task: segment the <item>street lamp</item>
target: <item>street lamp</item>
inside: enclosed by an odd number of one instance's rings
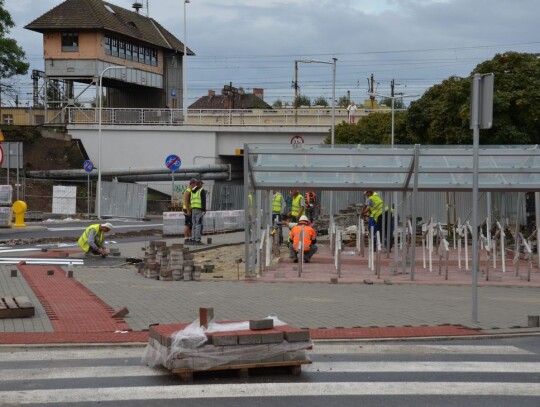
[[[331,146],[334,147],[335,137],[335,102],[336,98],[335,95],[336,89],[335,91],[336,85],[336,68],[337,58],[332,58],[332,62],[327,61],[311,60],[299,60],[295,61],[295,64],[300,63],[315,63],[332,65],[333,67],[332,95],[332,112],[331,135]],[[329,216],[332,216],[333,210],[333,193],[334,192],[330,191],[330,195]]]
[[[109,70],[114,69],[128,69],[124,66],[111,66],[106,68],[101,72],[99,80],[99,90],[98,113],[98,177],[97,192],[96,196],[97,200],[97,215],[98,219],[101,219],[101,144],[102,122],[102,96],[103,88],[102,90],[103,78],[104,74]]]
[[[183,98],[183,109],[184,123],[186,125],[188,116],[187,93],[187,81],[186,77],[187,63],[187,27],[186,8],[186,4],[190,4],[190,0],[184,0],[184,15],[183,13],[184,21],[184,51],[182,59],[182,76]]]

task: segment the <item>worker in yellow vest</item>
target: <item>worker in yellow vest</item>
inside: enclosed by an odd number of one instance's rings
[[[109,254],[105,246],[104,234],[110,231],[114,226],[110,223],[104,223],[102,224],[95,224],[88,226],[78,240],[78,243],[85,253],[87,254],[102,255],[100,256],[105,257]]]
[[[282,219],[282,215],[285,212],[286,204],[282,194],[278,191],[274,191],[272,201],[272,222],[278,226],[279,238],[279,243],[282,244],[283,242],[283,235],[281,225]]]
[[[192,219],[191,215],[188,215],[188,210],[190,210],[190,205],[191,193],[192,189],[196,186],[198,181],[196,178],[192,178],[190,181],[188,186],[184,192],[183,199],[183,209],[185,221],[184,232],[185,243],[188,243],[192,241]]]
[[[291,190],[291,196],[292,200],[291,205],[291,211],[289,214],[292,222],[298,222],[299,218],[304,215],[305,209],[305,201],[304,197],[300,194],[298,190]]]
[[[192,216],[192,241],[189,243],[196,245],[201,245],[203,244],[201,240],[202,234],[202,227],[203,217],[206,212],[206,191],[202,188],[203,183],[201,180],[197,180],[196,186],[191,190],[190,199],[190,207],[188,211],[188,215]]]

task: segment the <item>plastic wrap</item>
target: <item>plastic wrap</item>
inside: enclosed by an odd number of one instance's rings
[[[308,360],[305,350],[312,346],[312,341],[289,342],[285,341],[278,343],[226,346],[218,346],[207,344],[207,333],[249,330],[249,321],[222,323],[211,322],[207,329],[201,327],[198,318],[185,328],[172,334],[170,347],[151,339],[145,350],[142,361],[149,366],[154,367],[161,365],[169,369],[181,369],[204,370],[226,365],[237,365]],[[287,325],[276,317],[267,317],[274,320],[274,326]]]

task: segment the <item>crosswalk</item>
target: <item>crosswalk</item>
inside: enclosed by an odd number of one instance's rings
[[[216,405],[216,400],[233,401],[235,406],[272,405],[296,405],[289,401],[309,398],[311,406],[326,405],[359,405],[382,405],[380,397],[397,397],[402,400],[421,398],[419,405],[455,405],[456,397],[467,398],[469,405],[477,398],[512,400],[511,405],[540,406],[540,354],[536,351],[540,346],[533,347],[444,344],[381,344],[353,343],[344,345],[315,345],[310,354],[313,364],[303,366],[301,376],[271,373],[241,379],[234,376],[197,378],[191,383],[184,383],[164,368],[151,369],[141,363],[143,347],[117,347],[69,349],[38,348],[34,349],[0,349],[0,405],[67,405],[109,403],[116,405],[160,405],[165,400],[196,401],[197,406]],[[433,397],[437,402],[427,403]]]

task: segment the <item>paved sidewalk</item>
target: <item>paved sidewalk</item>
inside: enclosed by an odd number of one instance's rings
[[[124,257],[143,257],[145,242],[115,244],[121,251],[122,258],[108,258],[101,262],[87,260],[84,266],[73,266],[74,279],[67,278],[59,267],[53,278],[45,275],[50,266],[0,265],[0,296],[27,296],[36,307],[36,316],[32,318],[0,319],[0,344],[144,342],[149,325],[189,322],[197,318],[199,307],[213,307],[216,320],[246,320],[274,316],[291,325],[310,329],[314,339],[342,339],[458,336],[484,334],[540,332],[540,328],[528,328],[528,315],[540,315],[540,288],[517,278],[515,285],[502,283],[478,286],[478,321],[472,321],[472,293],[469,276],[459,282],[455,276],[452,285],[440,278],[430,283],[397,281],[390,285],[382,283],[368,270],[375,284],[363,284],[361,278],[356,281],[342,280],[336,285],[329,282],[333,267],[323,249],[308,266],[319,269],[317,275],[326,273],[325,279],[317,280],[304,277],[304,282],[294,282],[278,273],[297,273],[296,265],[284,259],[276,270],[255,281],[160,281],[143,278],[133,265],[125,265]],[[242,232],[212,236],[212,247],[244,241]],[[112,319],[112,312],[126,306],[130,312],[122,319]],[[20,272],[17,277],[11,277],[10,271],[16,267]],[[171,244],[184,239],[159,239]],[[385,271],[389,278],[400,278]],[[58,256],[65,256],[65,251],[57,251]]]

